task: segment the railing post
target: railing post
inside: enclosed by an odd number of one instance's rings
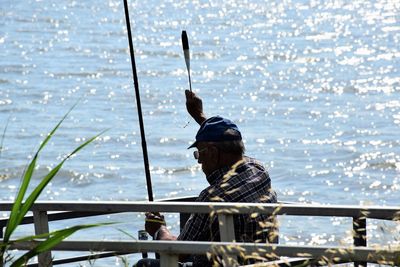
[[[8,222],[8,219],[0,219],[0,238],[3,239],[4,237],[4,229],[6,226]]]
[[[359,247],[366,247],[367,245],[367,240],[366,217],[364,216],[362,217],[353,217],[353,242],[354,246]],[[354,267],[367,266],[367,262],[354,262]]]
[[[35,233],[37,235],[42,234],[49,233],[48,216],[46,211],[34,211],[33,214]],[[52,267],[52,260],[51,251],[47,251],[49,252],[45,252],[38,255],[38,261],[39,267]]]
[[[221,241],[230,242],[235,241],[234,224],[233,219],[233,215],[231,214],[218,214],[219,227],[220,233]]]
[[[224,214],[220,213],[222,214],[218,214],[219,228],[221,241],[224,242],[235,242],[235,235],[234,228],[233,215],[231,214]],[[223,257],[224,266],[238,266],[237,257],[233,254],[229,254],[226,250],[225,253],[222,255]]]
[[[179,258],[177,254],[160,253],[160,267],[165,267],[178,266],[178,262]]]

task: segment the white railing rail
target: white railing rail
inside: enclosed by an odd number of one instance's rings
[[[233,254],[244,253],[248,254],[255,253],[262,255],[271,255],[272,253],[291,257],[306,256],[312,258],[325,258],[334,261],[335,258],[340,262],[365,261],[383,263],[383,261],[389,264],[398,260],[400,249],[388,248],[378,250],[373,248],[337,246],[296,246],[259,243],[243,243],[221,242],[201,242],[179,241],[94,241],[65,241],[55,247],[54,250],[67,251],[82,251],[86,250],[95,251],[115,251],[126,254],[132,253],[151,252],[156,252],[162,254],[161,259],[171,263],[170,258],[177,258],[178,254],[203,254],[207,251],[213,252],[228,251]],[[25,250],[29,249],[33,246],[33,242],[25,242],[14,245],[13,248]],[[163,265],[166,266],[177,266],[177,261],[175,265]]]
[[[284,204],[280,203],[276,204],[244,203],[208,202],[168,202],[120,201],[39,201],[33,205],[31,211],[71,211],[111,213],[124,212],[140,212],[151,211],[185,213],[201,213],[220,212],[226,214],[252,213],[285,215],[306,216],[318,216],[357,217],[362,216],[367,218],[382,219],[387,219],[400,218],[400,206],[368,206],[346,205],[330,205],[308,204]],[[9,201],[0,201],[0,211],[10,211],[13,203]]]
[[[213,212],[218,214],[222,242],[218,243],[200,242],[193,242],[131,241],[127,242],[119,241],[65,241],[53,250],[105,251],[112,251],[116,253],[155,252],[160,253],[162,266],[171,266],[177,262],[179,254],[185,253],[192,254],[219,249],[235,248],[240,244],[241,248],[249,252],[261,251],[272,252],[280,256],[287,256],[292,257],[301,255],[313,258],[329,257],[331,259],[339,258],[346,261],[354,261],[356,265],[367,262],[393,262],[400,256],[400,248],[383,247],[379,248],[360,248],[355,246],[366,246],[366,218],[392,220],[400,220],[400,207],[361,206],[351,205],[279,204],[230,203],[168,202],[145,202],[139,201],[126,202],[104,201],[100,202],[86,201],[77,203],[72,201],[55,202],[42,201],[35,204],[32,208],[36,233],[42,233],[48,231],[48,213],[53,211],[88,212],[98,214],[104,214],[124,212],[142,212],[151,211],[181,213],[208,213]],[[336,246],[332,247],[300,246],[288,246],[271,244],[224,243],[234,241],[233,214],[251,214],[253,213],[275,215],[347,217],[353,218],[354,235],[354,246],[348,247]],[[52,258],[50,252],[39,259],[39,265],[48,266],[48,260]],[[12,202],[0,202],[0,211],[11,211]],[[20,249],[28,249],[33,243],[28,242],[15,245]],[[234,249],[228,254],[235,254]]]
[[[313,216],[362,217],[378,219],[391,219],[396,218],[400,219],[400,206],[369,206],[347,205],[332,205],[310,204],[285,204],[281,203],[275,204],[245,203],[205,202],[162,202],[124,201],[40,201],[33,205],[30,211],[65,211],[88,212],[110,213],[127,212],[144,212],[148,211],[159,212],[193,213],[203,213],[218,212],[226,214],[243,214],[252,213],[284,215],[305,216]],[[12,207],[13,202],[7,201],[0,201],[0,211],[10,211]]]

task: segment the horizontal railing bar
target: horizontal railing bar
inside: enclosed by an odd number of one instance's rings
[[[236,214],[241,213],[255,213],[283,215],[312,216],[327,216],[350,217],[361,217],[381,219],[391,219],[400,216],[400,206],[392,207],[343,205],[328,205],[306,204],[270,204],[248,203],[243,203],[187,202],[153,202],[131,201],[118,202],[114,201],[89,201],[76,203],[76,201],[70,201],[58,202],[41,201],[34,204],[31,210],[34,211],[80,211],[84,212],[88,211],[95,212],[142,212],[151,211],[155,212],[200,213],[209,213],[213,211]],[[11,209],[12,202],[3,202],[0,202],[0,211],[6,211]]]
[[[52,212],[48,213],[48,221],[53,221],[69,219],[81,218],[95,216],[111,214],[113,214],[113,212],[101,212],[79,211],[70,211],[68,212]],[[29,215],[24,217],[20,224],[20,225],[25,224],[30,224],[34,223],[33,219],[33,215]],[[0,238],[3,237],[3,229],[6,225],[8,220],[8,218],[4,218],[0,219]]]
[[[156,200],[156,201],[167,202],[192,202],[196,200],[197,198],[197,196],[186,196],[184,197],[168,198]]]
[[[93,212],[83,211],[85,212],[79,211],[78,212],[72,211],[63,211],[59,212],[56,212],[48,213],[48,220],[50,221],[54,221],[68,219],[81,218],[86,217],[103,215],[116,213],[118,212]],[[188,196],[184,197],[174,198],[161,199],[157,201],[166,201],[170,202],[177,201],[175,202],[194,201],[196,198],[196,196]],[[33,223],[33,215],[29,216],[25,216],[21,222],[20,224],[29,224]],[[0,227],[5,227],[7,223],[8,219],[9,218],[3,218],[1,219],[0,220]],[[0,238],[2,237],[1,228],[0,230]]]
[[[293,266],[321,266],[317,264],[308,264],[311,263],[313,259],[309,258],[294,258],[284,257],[286,258],[282,259],[271,261],[266,262],[262,264],[257,264],[245,265],[245,267],[275,267],[282,266],[286,267]]]
[[[330,259],[338,258],[341,261],[366,261],[376,263],[388,263],[397,261],[400,253],[400,248],[381,247],[379,248],[371,248],[336,246],[304,246],[282,245],[259,243],[241,243],[223,242],[215,243],[211,242],[177,241],[64,241],[53,248],[52,250],[71,251],[116,251],[124,253],[133,253],[150,252],[180,254],[204,254],[205,252],[220,253],[227,250],[231,254],[235,254],[244,253],[248,255],[252,253],[258,253],[261,257],[274,254],[279,256],[296,257],[308,257],[316,259],[323,257]],[[11,246],[11,249],[27,250],[38,244],[36,242],[19,242]]]
[[[55,221],[59,220],[70,219],[95,216],[111,214],[114,212],[100,212],[80,211],[68,211],[66,212],[56,212],[48,213],[48,217],[49,221]],[[25,216],[21,223],[22,224],[28,224],[33,223],[33,215],[29,216]],[[4,219],[0,219],[0,225],[7,222],[8,218],[2,218]]]
[[[52,265],[59,265],[69,263],[77,262],[81,261],[85,261],[103,258],[112,257],[129,254],[129,253],[108,252],[107,252],[102,252],[104,253],[99,253],[84,255],[67,258],[59,259],[55,259],[52,261]],[[26,267],[37,267],[40,265],[37,263],[30,263],[32,264],[27,264]]]
[[[104,215],[120,213],[121,212],[101,212],[79,211],[77,212],[73,211],[62,211],[58,212],[52,212],[48,213],[48,220],[50,221],[54,221],[68,219],[80,218],[87,217]],[[192,197],[163,199],[158,201],[176,202],[193,201],[197,197],[190,196]],[[33,223],[33,215],[29,215],[31,216],[25,216],[21,222],[20,224],[29,224]],[[5,227],[8,220],[8,218],[4,218],[0,219],[0,227]]]

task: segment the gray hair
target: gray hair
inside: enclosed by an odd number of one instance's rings
[[[227,139],[236,139],[236,140],[224,141],[220,142],[212,142],[213,145],[223,152],[230,154],[241,155],[243,155],[245,151],[245,147],[243,142],[241,138],[240,132],[237,131],[233,129],[229,129],[224,132],[224,136],[227,136]],[[241,140],[237,140],[239,137],[240,139]]]

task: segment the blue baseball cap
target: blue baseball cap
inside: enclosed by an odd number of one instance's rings
[[[208,119],[203,122],[201,126],[196,135],[196,141],[192,145],[188,147],[188,149],[197,146],[197,142],[220,142],[227,141],[242,140],[242,137],[237,125],[228,119],[223,118],[219,116],[215,116]],[[225,133],[229,129],[233,130],[237,132],[237,134]]]

